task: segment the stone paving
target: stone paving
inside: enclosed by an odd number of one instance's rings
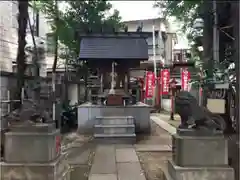
[[[180,125],[180,121],[176,121],[175,124],[175,126],[171,125],[168,121],[170,120],[166,120],[167,118],[164,114],[164,116],[157,114],[152,114],[150,118],[151,118],[151,120],[155,122],[157,124],[162,128],[167,131],[167,132],[171,134],[175,134],[176,132],[176,127]]]
[[[97,180],[101,179],[110,180],[146,180],[139,161],[135,150],[134,147],[129,147],[129,145],[124,146],[124,145],[120,146],[110,145],[98,145],[96,149],[95,157],[94,158],[89,177],[89,180]]]
[[[62,148],[66,154],[67,160],[71,168],[71,180],[142,180],[166,180],[165,176],[167,159],[171,158],[171,134],[152,121],[151,122],[151,135],[138,136],[137,144],[132,145],[120,144],[96,145],[91,137],[92,136],[74,135],[70,135],[65,146]]]
[[[150,114],[155,117],[156,117],[165,122],[174,127],[178,127],[179,126],[181,121],[180,120],[180,116],[177,114],[174,115],[174,120],[170,120],[170,113],[166,114],[168,113],[152,113],[154,114]]]

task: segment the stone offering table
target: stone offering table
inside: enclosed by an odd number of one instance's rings
[[[10,180],[14,179],[23,180],[69,180],[68,165],[64,163],[63,155],[61,155],[61,143],[59,130],[56,130],[54,124],[46,124],[38,123],[40,124],[28,125],[14,125],[11,127],[9,132],[5,133],[5,149],[4,160],[1,164],[1,175],[2,180]]]
[[[214,132],[209,134],[201,132],[196,132],[196,130],[190,129],[183,130],[179,128],[176,134],[172,135],[172,139],[173,155],[172,160],[168,162],[168,168],[169,174],[173,180],[234,180],[234,173],[233,169],[228,166],[228,156],[227,141],[221,133]]]

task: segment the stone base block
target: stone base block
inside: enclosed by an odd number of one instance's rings
[[[95,125],[133,125],[134,123],[134,118],[131,116],[104,116],[106,117],[102,116],[97,116],[95,121]]]
[[[33,126],[23,124],[19,124],[11,125],[10,130],[12,132],[32,132],[37,133],[35,132],[42,133],[50,133],[54,131],[55,129],[55,123],[39,123],[32,125]]]
[[[186,129],[178,128],[177,130],[177,134],[181,136],[206,136],[204,137],[209,136],[207,137],[212,136],[222,136],[223,138],[223,131],[218,131],[202,130],[193,129],[189,128],[191,129]]]
[[[16,131],[10,132],[5,133],[5,143],[4,158],[5,162],[20,163],[43,163],[51,161],[55,159],[59,156],[60,146],[60,134],[59,130],[54,130],[51,132],[20,132]]]
[[[121,109],[120,107],[109,106],[111,107],[107,106],[104,107],[105,106],[103,106],[103,109],[102,107],[101,112],[102,116],[127,116],[127,114],[123,106]]]
[[[178,166],[172,161],[168,161],[168,170],[169,174],[172,179],[173,180],[234,180],[234,172],[233,168],[227,167],[229,166],[221,167],[182,167]]]
[[[49,163],[40,163],[42,164],[34,163],[25,164],[23,163],[11,163],[1,162],[0,164],[1,168],[0,173],[1,171],[1,180],[70,180],[69,166],[63,161],[63,157],[59,158],[53,162]]]
[[[178,166],[187,167],[209,166],[215,167],[216,166],[227,166],[228,164],[228,157],[227,140],[223,138],[225,137],[219,136],[181,136],[177,134],[172,135],[173,155],[173,160]]]
[[[98,134],[131,134],[135,133],[135,128],[134,124],[130,125],[126,124],[127,125],[95,125],[95,133]]]

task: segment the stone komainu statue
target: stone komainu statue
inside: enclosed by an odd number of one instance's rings
[[[10,125],[13,124],[27,124],[44,123],[48,123],[52,121],[51,116],[50,118],[50,113],[43,108],[36,104],[32,102],[24,101],[21,108],[20,109],[16,109],[13,111],[4,116],[3,118],[7,118],[6,119]]]
[[[175,109],[176,113],[180,115],[181,119],[181,124],[178,128],[191,128],[214,131],[224,131],[226,128],[226,124],[224,120],[220,115],[214,114],[204,107],[200,107],[195,97],[190,93],[186,91],[181,91],[176,95],[175,100]]]

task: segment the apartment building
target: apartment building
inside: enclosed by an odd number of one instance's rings
[[[16,60],[17,50],[17,29],[18,25],[16,17],[18,12],[17,3],[13,1],[0,1],[0,9],[1,7],[0,16],[0,69],[3,71],[12,72],[12,61]]]
[[[18,33],[17,35],[18,25],[17,19],[18,11],[18,5],[17,1],[0,1],[0,9],[1,7],[0,16],[0,69],[3,71],[12,72],[16,71],[16,65],[17,49]],[[29,15],[30,23],[35,35],[36,44],[43,46],[46,50],[46,54],[45,59],[41,59],[40,64],[40,76],[47,76],[47,66],[52,63],[53,59],[53,54],[54,48],[53,39],[51,34],[51,30],[47,20],[44,15],[40,12],[41,13],[36,13],[30,5],[29,8]],[[30,27],[28,24],[26,37],[27,45],[25,46],[33,46],[32,36],[31,35]],[[32,59],[33,58],[29,57],[25,60],[29,67],[26,70],[26,74],[31,75],[31,69]]]
[[[166,55],[168,54],[168,50],[169,48],[173,48],[173,45],[171,45],[171,47],[167,47],[169,46],[166,42],[169,40],[174,44],[177,39],[176,40],[176,35],[174,36],[175,33],[170,33],[169,30],[169,25],[168,21],[164,18],[156,18],[154,19],[145,19],[141,20],[125,21],[124,24],[128,27],[128,31],[136,31],[138,27],[142,27],[142,32],[147,32],[149,33],[149,37],[147,38],[149,57],[149,61],[153,61],[153,26],[154,24],[155,36],[155,50],[156,54],[155,58],[157,62],[167,63],[167,60],[171,62],[171,59],[166,59]]]

